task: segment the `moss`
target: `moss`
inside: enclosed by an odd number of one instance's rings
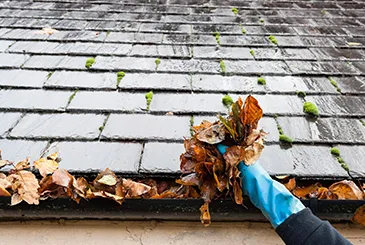
[[[47,80],[49,80],[50,79],[54,72],[55,71],[52,71],[48,73],[47,76]]]
[[[105,126],[100,126],[99,129],[100,133],[101,132],[104,130]]]
[[[348,166],[343,160],[344,159],[340,158],[341,160],[342,161],[344,162],[341,162],[340,161],[340,160],[338,160],[339,162],[340,163],[342,168],[348,172],[349,172],[349,167]]]
[[[239,14],[238,13],[238,9],[234,7],[233,6],[232,11],[234,14],[235,15]]]
[[[277,114],[273,114],[275,115],[273,116],[275,120],[279,117],[278,116]]]
[[[336,156],[340,156],[340,152],[338,148],[334,147],[333,148],[332,147],[330,151],[332,155]]]
[[[266,85],[266,82],[265,78],[261,77],[260,76],[257,80],[258,84],[262,85]]]
[[[268,38],[271,42],[272,43],[276,45],[278,44],[276,37],[272,35],[271,34]]]
[[[106,33],[106,36],[108,36],[111,32],[109,29]]]
[[[333,78],[329,77],[329,80],[332,85],[332,87],[333,85],[340,94],[341,92],[341,90],[338,86],[338,84]]]
[[[220,41],[220,33],[219,32],[215,32],[214,31],[213,36],[215,36],[217,44],[220,45],[221,44]]]
[[[343,164],[346,162],[342,159],[344,158],[338,157],[337,156],[337,161],[342,164]]]
[[[327,11],[325,10],[321,10],[321,13],[325,15],[326,13],[327,15]]]
[[[306,95],[307,94],[303,91],[297,91],[296,93],[298,97],[304,98]]]
[[[251,55],[255,58],[255,54],[253,49],[249,49],[251,50],[249,51]]]
[[[161,62],[160,58],[157,58],[155,61],[156,66],[156,70],[157,70],[159,65]]]
[[[365,121],[364,121],[360,119],[361,120],[359,120],[362,125],[365,126]]]
[[[146,107],[147,111],[149,111],[151,102],[152,102],[153,96],[153,91],[151,91],[145,94],[146,102]]]
[[[125,72],[121,71],[117,73],[117,88],[119,86],[120,82],[125,76]]]
[[[88,69],[90,69],[95,62],[95,58],[90,58],[86,60],[85,67]]]
[[[289,136],[282,134],[279,136],[280,143],[281,142],[285,144],[290,144],[290,145],[294,142],[293,139],[292,140]]]
[[[190,117],[190,135],[193,136],[194,134],[193,125],[194,127],[194,117],[192,114]]]
[[[317,107],[314,103],[310,102],[305,102],[303,106],[303,111],[308,114],[311,115],[316,116],[320,115],[319,114]]]
[[[228,96],[230,95],[225,95],[222,99],[222,103],[227,107],[229,108],[233,103],[233,101],[232,97]]]
[[[242,34],[246,34],[246,31],[244,27],[242,27],[241,30]]]
[[[277,125],[277,128],[280,135],[284,135],[284,133],[282,127],[279,125]]]
[[[222,61],[221,59],[220,64],[221,73],[226,73],[226,68],[225,64],[223,60]]]
[[[265,23],[265,20],[261,18],[259,20],[260,23]]]
[[[79,90],[75,90],[74,93],[71,94],[68,100],[68,104],[66,105],[69,105],[72,101],[76,95],[76,94],[78,91]]]

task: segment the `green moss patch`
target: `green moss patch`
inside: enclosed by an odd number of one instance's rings
[[[332,85],[332,87],[333,85],[340,94],[341,92],[341,90],[338,86],[338,84],[333,78],[329,77],[329,80]]]
[[[271,41],[270,42],[276,45],[278,44],[278,42],[275,36],[271,35],[267,38]]]
[[[90,58],[86,60],[85,67],[88,69],[90,69],[95,62],[95,58]]]
[[[259,20],[260,23],[265,23],[265,20],[261,18]]]
[[[361,120],[359,120],[362,125],[365,126],[365,121],[364,121],[360,119]]]
[[[340,156],[340,150],[338,148],[334,147],[333,148],[332,147],[330,151],[332,155],[336,156]]]
[[[155,61],[156,66],[156,70],[157,70],[159,65],[161,62],[160,58],[157,58]]]
[[[284,135],[284,133],[282,128],[278,123],[277,128],[280,135]]]
[[[220,33],[218,32],[214,32],[213,35],[215,38],[218,45],[222,44],[220,42]]]
[[[251,50],[249,51],[251,55],[255,58],[255,54],[253,49],[249,49]]]
[[[220,63],[220,69],[221,73],[226,73],[226,66],[223,60],[221,60]]]
[[[230,95],[225,95],[222,99],[222,103],[227,107],[229,108],[233,103],[233,101],[232,97],[228,96]]]
[[[259,77],[257,80],[258,84],[262,85],[266,85],[266,81],[264,77]]]
[[[307,94],[303,91],[297,91],[296,93],[298,97],[304,98],[306,95]]]
[[[291,145],[294,141],[293,139],[286,135],[282,134],[279,136],[280,143],[281,142],[285,144],[289,144]]]
[[[241,30],[242,34],[246,34],[246,31],[244,27],[242,27]]]
[[[146,102],[146,107],[147,111],[149,111],[151,102],[152,102],[153,96],[153,91],[151,91],[145,94]]]
[[[234,7],[233,6],[232,11],[234,14],[234,15],[238,15],[238,9]]]
[[[317,107],[314,103],[310,102],[305,102],[303,106],[303,111],[308,114],[314,116],[318,116],[319,114],[318,108]]]
[[[117,73],[117,88],[119,86],[120,82],[125,76],[125,72],[121,71]]]

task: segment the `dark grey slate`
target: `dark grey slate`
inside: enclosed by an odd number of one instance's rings
[[[37,31],[38,30],[28,29],[13,29],[8,32],[7,32],[3,35],[1,35],[1,38],[6,39],[26,40],[44,40],[48,38],[50,36],[47,34],[42,34]]]
[[[89,92],[81,91],[83,92],[78,92],[67,108],[69,110],[81,111],[85,110],[100,111],[114,112],[118,111],[129,112],[129,113],[134,112],[141,111],[146,108],[146,103],[145,94],[141,93],[123,93],[115,91],[99,91]],[[154,96],[157,97],[157,95]]]
[[[10,41],[2,40],[0,42],[0,52],[2,52],[6,51],[9,47],[11,45],[15,42],[14,41]]]
[[[21,117],[22,114],[20,113],[0,113],[0,137],[5,135],[9,130],[13,128]]]
[[[292,59],[299,60],[313,60],[317,58],[311,53],[312,52],[308,49],[288,48],[287,49],[273,48],[253,48],[255,54],[255,58],[257,59],[261,59],[286,60],[294,60]]]
[[[263,150],[258,162],[270,175],[293,175],[294,173],[294,168],[291,155],[290,152],[285,150],[281,149],[279,145],[267,145]]]
[[[336,145],[336,146],[340,151],[340,155],[341,157],[349,167],[350,173],[352,177],[362,177],[362,179],[365,175],[365,168],[364,164],[365,154],[365,146],[361,145],[362,146],[354,146],[340,145]]]
[[[282,75],[289,74],[290,71],[288,67],[284,62],[280,61],[253,61],[249,60],[247,61],[243,60],[241,61],[225,61],[226,69],[227,73],[242,74],[273,74]]]
[[[139,171],[145,173],[173,173],[180,172],[180,155],[185,151],[184,147],[182,143],[164,143],[152,142],[150,143],[146,143],[144,148],[141,165]]]
[[[49,42],[37,41],[39,42],[31,41],[19,41],[15,43],[8,49],[10,51],[8,52],[20,53],[24,53],[22,52],[29,53],[36,53],[45,54],[54,52],[60,44],[55,42]]]
[[[257,99],[265,114],[269,114],[273,115],[277,114],[290,115],[301,115],[303,114],[302,109],[303,111],[303,103],[299,97],[295,95],[271,95],[267,94],[269,95],[255,95],[254,97]],[[242,96],[242,100],[246,98],[246,96]],[[232,96],[235,101],[236,97]]]
[[[11,109],[34,110],[54,110],[63,111],[67,105],[71,92],[57,91],[31,90],[0,90],[0,108],[5,109]]]
[[[92,69],[101,70],[123,70],[144,71],[155,71],[156,66],[154,58],[145,58],[123,57],[116,57],[98,56],[95,60],[95,62],[93,66],[92,65]],[[163,63],[163,60],[160,62]]]
[[[219,67],[219,63],[218,61],[198,60],[193,59],[185,60],[173,60],[171,59],[167,60],[161,59],[161,62],[157,69],[158,71],[169,72],[174,72],[195,73],[218,73],[220,68]]]
[[[45,87],[62,88],[84,88],[105,89],[116,89],[117,77],[116,73],[97,73],[81,72],[59,71],[55,71],[45,83]]]
[[[43,71],[39,71],[21,70],[16,69],[12,70],[0,70],[0,85],[2,86],[17,87],[24,87],[41,88],[47,79],[48,72]]]
[[[265,142],[279,142],[279,133],[277,128],[277,124],[274,118],[263,117],[259,122],[258,127],[258,129],[263,130],[268,134],[265,139]]]
[[[344,94],[345,93],[365,93],[365,78],[363,77],[334,77],[336,78],[332,78],[338,83],[338,86]]]
[[[9,160],[10,161],[14,161],[14,163],[16,163],[25,159],[30,156],[31,162],[40,158],[47,145],[47,141],[38,141],[16,140],[9,140],[3,139],[1,140],[0,141],[0,146],[1,152],[3,159]]]
[[[63,160],[59,163],[60,167],[68,170],[72,172],[88,171],[93,172],[98,172],[108,168],[116,172],[124,172],[137,173],[142,149],[142,144],[136,143],[128,143],[96,142],[64,142],[55,142],[50,145],[45,153],[47,155],[58,151],[59,157]]]
[[[26,114],[20,121],[11,132],[9,136],[16,138],[30,138],[43,139],[47,138],[64,139],[96,139],[100,133],[99,129],[103,124],[106,116],[102,115],[88,114]]]
[[[103,41],[106,37],[107,36],[106,32],[85,31],[62,31],[62,30],[58,32],[53,34],[48,37],[48,40],[69,41],[85,41],[83,40],[99,42]],[[47,36],[49,35],[44,35]]]
[[[163,36],[163,34],[153,33],[135,33],[115,32],[111,32],[105,39],[106,42],[111,42],[132,43],[161,43]]]
[[[29,56],[28,55],[18,54],[0,53],[0,67],[3,68],[18,68],[22,66],[29,58]]]
[[[187,58],[191,56],[188,46],[168,45],[140,45],[136,44],[135,46],[134,44],[131,52],[130,55],[135,56],[143,56],[162,57],[178,57]]]
[[[346,63],[342,62],[315,62],[293,61],[286,61],[286,62],[290,68],[290,69],[293,73],[294,74],[311,74],[315,75],[322,74],[324,75],[329,74],[333,74],[340,75],[349,74],[354,75],[362,73],[351,64]]]
[[[189,122],[190,118],[186,116],[164,116],[146,115],[148,114],[141,115],[119,114],[121,115],[111,114],[102,133],[102,137],[108,139],[133,139],[140,140],[144,139],[155,140],[183,140],[183,137],[188,137],[190,134],[189,127],[190,123]]]
[[[210,58],[215,59],[213,58],[226,59],[253,59],[252,55],[250,53],[248,48],[223,47],[217,47],[195,47],[193,48],[194,52],[194,57],[197,58]]]

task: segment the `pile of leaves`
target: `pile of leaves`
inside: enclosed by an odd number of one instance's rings
[[[231,196],[237,204],[243,205],[243,199],[241,181],[239,177],[240,173],[236,165],[243,160],[246,165],[252,164],[258,159],[263,148],[263,137],[267,134],[257,129],[258,121],[262,118],[263,112],[256,99],[249,95],[243,104],[241,97],[232,105],[230,115],[226,118],[220,116],[218,121],[211,123],[205,120],[198,126],[193,126],[194,134],[191,138],[185,139],[184,144],[186,152],[180,156],[181,163],[180,168],[183,175],[177,182],[185,186],[196,186],[199,190],[201,197],[204,201],[204,203],[200,210],[202,223],[206,226],[210,225],[209,203],[214,199],[220,196]],[[216,146],[220,143],[229,146],[224,155],[220,154]]]

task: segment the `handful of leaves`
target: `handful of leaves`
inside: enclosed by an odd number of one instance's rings
[[[209,203],[215,198],[224,195],[231,195],[237,204],[243,204],[241,181],[239,177],[240,173],[236,165],[243,160],[246,165],[252,164],[258,159],[263,148],[263,137],[267,134],[257,129],[258,121],[262,118],[263,112],[256,99],[252,96],[248,96],[243,104],[241,97],[232,105],[231,112],[227,118],[220,116],[219,121],[212,123],[204,121],[198,126],[193,126],[194,134],[192,138],[185,139],[184,144],[186,152],[180,156],[181,163],[180,168],[183,175],[177,182],[185,186],[197,186],[200,191],[201,197],[205,202],[200,209],[201,213],[201,222],[206,226],[210,225]],[[217,148],[218,143],[229,146],[224,155],[221,155]]]

